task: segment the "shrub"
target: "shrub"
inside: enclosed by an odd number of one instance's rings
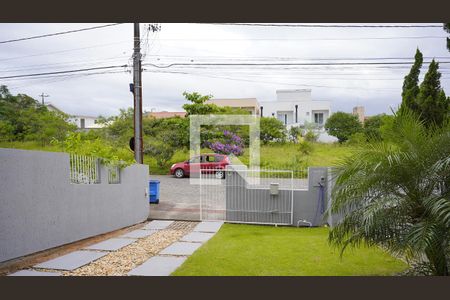
[[[329,134],[339,139],[339,143],[345,142],[351,135],[362,130],[362,125],[358,120],[357,116],[347,113],[343,112],[336,112],[330,116],[326,122],[325,127]]]

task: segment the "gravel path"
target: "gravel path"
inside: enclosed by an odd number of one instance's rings
[[[143,238],[117,251],[112,251],[107,255],[87,265],[72,271],[62,272],[63,276],[126,276],[128,272],[158,253],[163,249],[175,242],[188,233],[198,224],[194,222],[176,221],[165,229],[159,231],[146,238]]]

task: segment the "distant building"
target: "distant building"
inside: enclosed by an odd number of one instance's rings
[[[283,123],[288,128],[295,126],[300,126],[309,123],[315,124],[318,127],[322,128],[328,118],[331,114],[331,101],[320,101],[312,100],[311,93],[311,89],[291,89],[289,90],[276,90],[277,97],[276,101],[270,101],[262,102],[260,108],[261,116],[268,117],[275,117]]]
[[[207,101],[207,103],[215,104],[216,105],[220,107],[227,107],[240,108],[244,110],[247,110],[250,114],[255,115],[260,115],[260,105],[256,98],[231,98],[227,99],[212,99]]]
[[[184,117],[186,116],[186,112],[173,112],[163,111],[161,112],[148,112],[144,113],[144,117],[160,119],[163,118],[169,118],[178,116],[179,117]]]
[[[97,122],[98,118],[96,117],[91,116],[73,115],[69,115],[68,122],[69,122],[77,126],[77,128],[83,130],[98,129],[103,127],[103,124],[98,124]],[[65,113],[54,105],[50,103],[47,103],[46,106],[49,111],[52,111],[61,113]]]
[[[104,127],[103,124],[98,124],[97,122],[98,118],[97,117],[89,116],[75,115],[71,115],[68,120],[70,122],[78,127],[78,129],[85,130],[98,129]]]
[[[361,123],[364,123],[365,117],[365,111],[364,106],[355,106],[353,109],[353,115],[356,115]]]

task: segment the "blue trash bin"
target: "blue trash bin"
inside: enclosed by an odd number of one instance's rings
[[[158,180],[150,180],[149,183],[149,203],[153,203],[157,204],[159,203],[160,193],[160,181]]]

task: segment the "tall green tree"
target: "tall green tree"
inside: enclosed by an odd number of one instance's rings
[[[348,140],[351,135],[358,132],[362,131],[362,125],[359,121],[357,116],[355,115],[343,112],[336,112],[331,115],[327,120],[325,125],[325,129],[327,130],[329,134],[338,138],[339,143],[342,143]]]
[[[420,85],[419,94],[417,95],[416,102],[422,119],[428,127],[431,124],[441,125],[445,119],[449,118],[450,108],[450,98],[446,97],[444,90],[441,87],[440,80],[441,74],[438,70],[440,65],[433,59],[429,66],[428,72],[426,74],[424,80]]]
[[[404,256],[411,262],[424,264],[432,275],[449,275],[450,255],[450,122],[445,122],[442,127],[435,126],[427,127],[415,113],[402,110],[396,117],[396,124],[389,133],[391,137],[380,142],[372,141],[359,149],[332,170],[336,180],[332,193],[331,213],[344,216],[330,231],[329,240],[332,244],[339,246],[343,252],[347,246],[358,246],[362,244],[381,246],[395,254]]]
[[[400,109],[406,109],[404,108],[410,109],[417,112],[418,107],[416,102],[416,98],[419,93],[419,80],[420,70],[422,66],[423,62],[423,55],[418,48],[415,55],[415,61],[411,69],[409,75],[405,76],[402,90],[402,103]]]

